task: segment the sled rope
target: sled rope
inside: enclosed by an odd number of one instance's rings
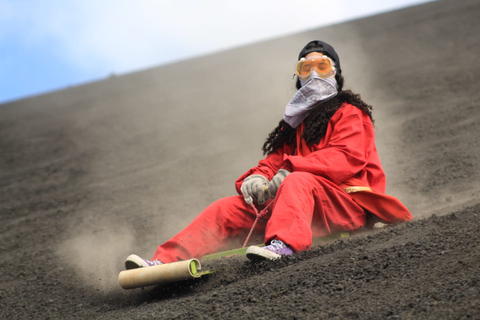
[[[256,214],[256,218],[244,243],[242,247],[243,248],[245,248],[257,223],[266,213],[268,209],[268,208],[273,202],[272,200],[264,209],[259,212],[252,201],[250,204]]]

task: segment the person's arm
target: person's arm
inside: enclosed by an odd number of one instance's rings
[[[319,145],[316,145],[317,150],[306,156],[294,156],[292,155],[284,157],[287,165],[293,172],[298,171],[309,172],[313,174],[322,176],[337,184],[339,184],[354,176],[365,168],[371,152],[375,150],[374,129],[369,117],[359,109],[351,105],[347,105],[335,113],[329,123],[326,135]]]

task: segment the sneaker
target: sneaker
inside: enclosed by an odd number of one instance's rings
[[[126,270],[134,269],[136,268],[149,267],[163,264],[161,261],[157,260],[149,261],[151,260],[144,259],[134,254],[130,255],[129,255],[125,261],[125,266]]]
[[[272,240],[270,245],[263,247],[251,246],[247,249],[246,254],[247,258],[251,260],[275,260],[280,258],[286,255],[293,255],[293,250],[286,245],[286,244],[279,240]]]

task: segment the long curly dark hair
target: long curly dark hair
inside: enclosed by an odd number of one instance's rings
[[[372,114],[373,108],[362,100],[359,94],[355,94],[350,90],[343,90],[344,79],[342,75],[338,73],[335,77],[338,85],[338,94],[334,97],[325,101],[317,102],[312,111],[305,121],[305,127],[302,136],[308,146],[318,144],[326,132],[328,123],[331,118],[344,102],[354,105],[368,115],[373,123],[374,122]],[[264,154],[270,154],[280,147],[282,147],[285,143],[295,145],[296,143],[296,129],[292,127],[282,119],[277,126],[268,136],[262,148]],[[297,78],[296,88],[300,90],[301,84]]]

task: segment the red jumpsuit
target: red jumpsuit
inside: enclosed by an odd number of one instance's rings
[[[153,258],[166,263],[195,257],[200,258],[204,255],[225,249],[233,241],[243,242],[257,216],[251,206],[246,204],[240,190],[241,184],[246,177],[253,174],[259,174],[271,179],[281,167],[285,167],[292,171],[283,181],[278,190],[274,202],[268,209],[265,221],[260,221],[256,226],[256,234],[263,234],[266,245],[273,239],[279,239],[288,245],[296,252],[310,249],[313,237],[325,236],[334,232],[354,230],[366,226],[367,211],[387,223],[412,220],[411,214],[396,198],[385,195],[385,177],[375,145],[374,128],[370,118],[363,111],[347,103],[343,103],[329,121],[326,133],[319,143],[311,147],[307,146],[301,136],[304,127],[303,122],[297,129],[297,146],[292,154],[293,146],[286,144],[260,161],[257,166],[249,170],[236,181],[236,189],[240,195],[223,198],[210,205],[193,220],[185,229],[163,244],[159,246]],[[264,206],[257,206],[260,211]]]

